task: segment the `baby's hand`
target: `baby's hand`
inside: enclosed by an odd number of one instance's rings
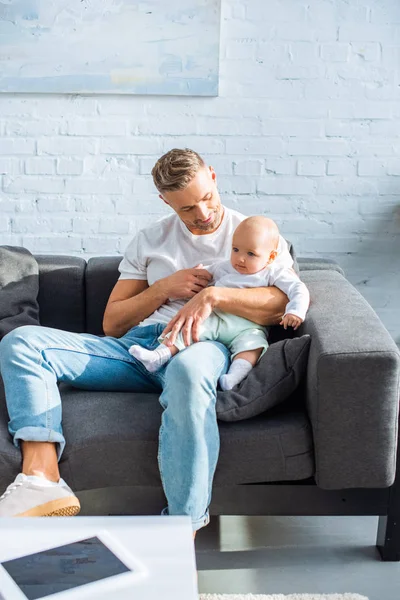
[[[286,330],[288,326],[292,326],[295,330],[302,324],[303,320],[299,317],[295,315],[288,313],[282,319],[279,325],[283,325],[284,329]]]

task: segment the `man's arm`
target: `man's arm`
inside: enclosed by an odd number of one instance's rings
[[[119,280],[116,284],[111,294],[106,307],[103,320],[103,328],[104,332],[107,336],[120,337],[133,327],[146,318],[161,306],[166,301],[164,288],[156,283],[149,287],[147,280],[135,280]]]
[[[121,337],[131,328],[137,325],[154,312],[170,298],[179,299],[193,298],[197,293],[205,288],[211,279],[211,275],[204,269],[198,266],[191,269],[180,270],[171,275],[157,281],[149,287],[147,280],[124,279],[117,282],[111,294],[106,307],[103,320],[103,329],[106,335],[116,337]]]
[[[284,313],[288,299],[284,292],[276,287],[244,288],[235,288],[213,287],[213,293],[214,297],[213,308],[248,319],[260,325],[275,325],[279,323]]]
[[[288,299],[282,291],[274,287],[267,287],[246,289],[214,287],[209,287],[201,291],[186,304],[169,323],[163,331],[162,335],[171,334],[166,342],[169,346],[174,344],[177,335],[181,330],[185,345],[189,345],[191,336],[194,342],[199,342],[200,324],[210,316],[211,312],[216,309],[246,318],[260,325],[268,325],[279,324],[284,313]]]

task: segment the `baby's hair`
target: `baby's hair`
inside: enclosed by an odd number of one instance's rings
[[[267,217],[261,216],[252,216],[245,219],[239,224],[238,228],[247,228],[256,229],[263,232],[269,239],[271,241],[272,245],[277,246],[279,241],[279,231],[278,227],[275,222],[271,219]]]

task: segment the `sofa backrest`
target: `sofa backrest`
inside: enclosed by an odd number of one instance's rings
[[[83,258],[68,256],[42,255],[35,255],[39,268],[39,316],[41,325],[76,332],[84,332],[86,328],[85,307],[85,280],[86,262]]]
[[[91,334],[102,335],[103,331],[102,325],[103,317],[106,305],[112,290],[119,277],[118,266],[122,259],[119,255],[110,257],[95,257],[88,260],[85,279],[86,283],[86,331]]]
[[[68,256],[46,255],[35,255],[39,266],[39,293],[40,321],[42,325],[76,332],[86,332],[98,335],[103,335],[102,322],[105,308],[112,290],[119,277],[118,267],[122,256],[96,257],[89,259],[87,263],[83,258]],[[308,270],[335,269],[341,271],[340,267],[332,261],[321,259],[299,259],[300,270]],[[290,250],[294,256],[293,249],[289,241]]]
[[[86,332],[99,335],[103,335],[102,322],[105,308],[112,290],[119,276],[118,267],[121,260],[121,256],[105,257],[97,257],[86,260],[78,257],[49,255],[35,255],[39,268],[39,315],[41,325],[76,332]]]
[[[118,256],[90,258],[87,263],[83,258],[67,256],[47,255],[34,255],[39,265],[39,293],[40,321],[43,326],[52,327],[75,332],[85,332],[100,335],[104,334],[102,324],[105,307],[112,290],[119,277],[118,267],[122,257]],[[288,241],[290,250],[296,262],[292,245]]]

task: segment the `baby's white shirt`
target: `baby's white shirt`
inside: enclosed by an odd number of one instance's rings
[[[290,256],[284,254],[278,256],[272,264],[253,274],[240,273],[234,268],[229,260],[221,261],[204,266],[213,276],[213,282],[210,284],[218,287],[241,288],[249,288],[275,286],[282,290],[287,296],[289,300],[285,310],[285,314],[293,314],[304,320],[309,306],[310,300],[309,291],[303,282],[299,278],[292,267],[293,262]]]

